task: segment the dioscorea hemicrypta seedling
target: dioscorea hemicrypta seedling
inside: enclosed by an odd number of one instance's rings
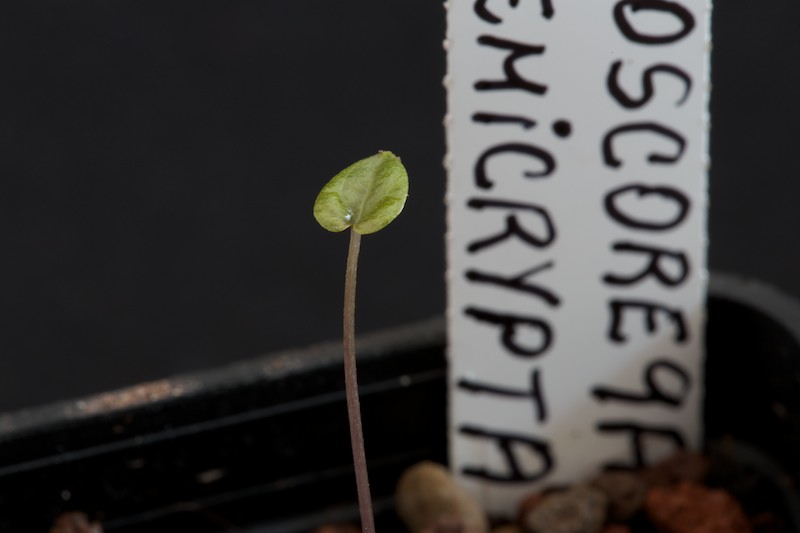
[[[333,232],[340,232],[351,228],[346,268],[343,319],[343,345],[346,395],[352,448],[362,529],[363,533],[371,533],[375,531],[363,438],[357,380],[354,325],[357,264],[361,240],[361,235],[374,233],[384,228],[403,210],[408,193],[408,179],[406,170],[397,156],[387,151],[382,151],[377,154],[352,164],[333,177],[321,190],[314,205],[314,216],[322,227]]]

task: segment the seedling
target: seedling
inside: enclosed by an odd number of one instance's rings
[[[357,379],[355,344],[355,304],[357,264],[361,240],[361,235],[374,233],[384,228],[403,210],[408,193],[408,179],[406,170],[397,156],[387,151],[382,151],[377,154],[352,164],[332,178],[321,190],[314,205],[314,216],[323,228],[336,233],[351,228],[346,268],[343,319],[343,346],[346,395],[352,448],[362,528],[363,533],[371,533],[375,531],[364,446]]]

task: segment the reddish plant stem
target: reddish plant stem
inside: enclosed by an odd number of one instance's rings
[[[355,300],[358,256],[360,249],[361,235],[351,228],[346,270],[343,318],[343,340],[345,384],[350,432],[362,528],[363,533],[374,533],[375,530],[363,436],[359,395],[358,388],[355,343]]]

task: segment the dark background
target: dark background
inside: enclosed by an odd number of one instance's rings
[[[200,1],[196,0],[28,0],[0,6],[0,377],[0,411],[82,395],[338,337],[346,236],[326,233],[314,221],[310,211],[318,189],[341,168],[382,148],[401,155],[411,175],[411,197],[401,219],[378,236],[365,237],[360,271],[359,332],[364,332],[442,314],[444,307],[444,89],[444,11],[441,1],[415,0],[281,2],[261,0]],[[800,2],[785,0],[728,0],[716,2],[714,18],[710,268],[756,276],[800,297],[798,230],[800,226],[800,162],[797,129],[800,119]]]

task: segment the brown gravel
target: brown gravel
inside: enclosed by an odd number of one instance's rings
[[[739,503],[726,491],[719,489],[710,489],[693,482],[685,481],[672,486],[663,487],[657,486],[650,488],[645,503],[647,514],[660,533],[750,533],[752,529]]]
[[[90,522],[88,518],[84,513],[78,512],[70,512],[60,515],[54,522],[48,533],[103,533],[103,529],[99,522]]]
[[[647,492],[647,484],[640,476],[632,472],[622,471],[608,471],[600,474],[590,481],[590,485],[602,491],[608,498],[609,502],[607,519],[611,522],[624,523],[628,521],[643,508],[644,502]]]
[[[565,491],[549,495],[537,506],[523,517],[521,525],[525,533],[599,533],[605,521],[608,499],[601,491],[587,485],[578,485]]]

